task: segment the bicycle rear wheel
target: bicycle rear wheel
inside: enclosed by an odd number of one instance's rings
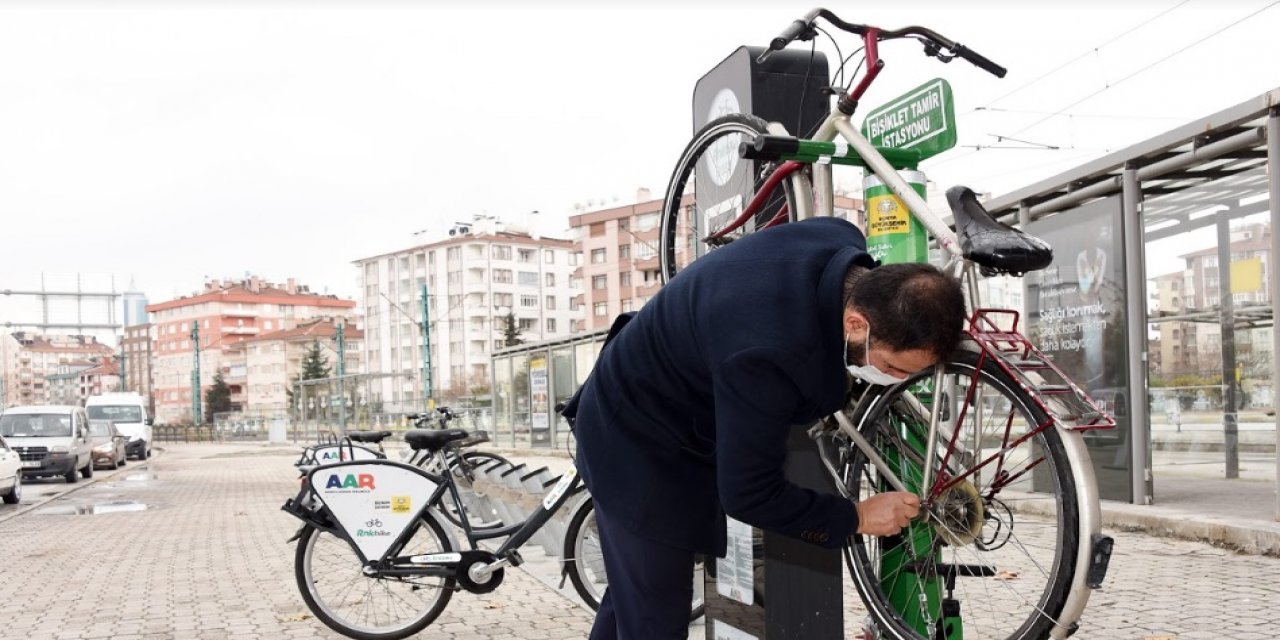
[[[1076,489],[1060,436],[1053,426],[1037,431],[1048,419],[1033,399],[990,360],[980,363],[978,355],[965,352],[946,363],[943,389],[931,390],[933,370],[919,373],[907,382],[860,403],[859,429],[911,490],[919,491],[929,413],[936,397],[942,402],[938,445],[929,461],[936,470],[928,517],[891,537],[854,536],[845,550],[846,563],[875,625],[871,637],[907,640],[967,637],[1022,639],[1047,638],[1067,597],[1080,548]],[[844,483],[859,500],[892,489],[859,448],[844,448]]]
[[[592,610],[597,610],[608,584],[593,503],[590,498],[586,498],[576,506],[566,533],[562,558],[570,580],[579,595]],[[689,620],[695,620],[703,615],[705,610],[702,592],[703,580],[700,561],[695,567],[694,578],[694,599]]]
[[[299,539],[295,557],[295,576],[306,606],[325,624],[341,634],[360,640],[398,640],[417,633],[437,618],[447,605],[456,587],[454,579],[421,577],[386,577],[365,575],[359,558],[349,542],[330,533],[308,526]],[[417,555],[453,551],[453,545],[440,524],[427,513],[415,524],[416,530],[398,555]]]
[[[759,163],[738,157],[738,145],[766,133],[767,122],[751,114],[730,114],[713,120],[701,129],[687,146],[676,166],[664,197],[659,239],[660,279],[664,284],[694,260],[724,243],[759,229],[776,219],[784,223],[795,209],[791,184],[785,182],[772,192],[764,207],[739,229],[718,240],[707,239],[736,219],[761,187],[768,176],[777,166],[772,163]],[[694,190],[703,190],[699,197],[695,197]]]

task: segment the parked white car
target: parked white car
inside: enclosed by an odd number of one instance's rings
[[[22,485],[21,461],[19,452],[12,450],[3,437],[0,437],[0,496],[6,504],[16,504],[20,502]]]
[[[86,412],[90,420],[111,420],[123,435],[128,437],[125,455],[134,457],[140,460],[151,457],[153,437],[152,419],[148,414],[145,398],[138,393],[107,393],[97,396],[88,397],[86,404]]]
[[[8,408],[0,417],[0,435],[21,455],[23,475],[27,478],[45,476],[63,476],[69,484],[76,482],[80,473],[87,479],[93,476],[92,445],[88,420],[83,409],[75,406],[50,405],[46,406],[23,406]]]

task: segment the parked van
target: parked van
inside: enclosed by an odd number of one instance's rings
[[[86,409],[89,420],[109,420],[114,422],[120,432],[129,438],[126,448],[126,455],[134,457],[140,460],[150,457],[152,452],[153,434],[151,418],[148,414],[144,397],[136,393],[107,393],[87,398]]]
[[[88,421],[84,410],[76,406],[50,405],[46,406],[23,406],[7,408],[0,417],[0,434],[21,457],[23,477],[63,476],[69,484],[76,482],[80,473],[87,479],[93,476],[92,445]]]

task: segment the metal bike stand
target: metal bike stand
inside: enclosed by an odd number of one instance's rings
[[[766,532],[762,535],[744,525],[735,532],[744,553],[730,556],[733,560],[725,585],[718,590],[716,558],[708,558],[705,565],[706,637],[710,640],[790,639],[829,640],[843,638],[842,563],[839,551]],[[742,46],[710,70],[696,83],[693,98],[693,124],[696,131],[718,116],[737,111],[753,114],[767,121],[781,122],[792,135],[805,133],[825,118],[832,105],[822,88],[828,78],[827,61],[821,52],[796,49],[776,51],[763,63],[756,61],[764,48]],[[793,428],[788,446],[787,476],[793,483],[824,493],[835,493],[819,459],[817,449],[803,429]],[[729,200],[737,194],[749,199],[752,193],[732,194],[708,182],[700,185],[696,196],[701,207]]]
[[[843,638],[842,562],[840,552],[781,535],[744,527],[737,537],[731,523],[728,556],[723,560],[708,559],[704,589],[706,608],[706,640],[750,640],[803,638],[807,640],[837,640]],[[793,428],[788,444],[786,475],[792,483],[822,493],[836,493],[825,473],[815,445],[802,428]],[[762,545],[753,544],[762,537]]]

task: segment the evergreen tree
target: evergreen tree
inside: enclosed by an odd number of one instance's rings
[[[302,371],[291,380],[287,390],[287,404],[290,412],[297,413],[294,397],[296,384],[300,381],[321,379],[330,377],[331,371],[327,356],[323,353],[319,340],[313,340],[312,344],[304,355],[302,362]]]
[[[510,347],[524,343],[518,323],[513,311],[505,315],[504,340],[504,346]]]
[[[218,371],[215,375],[212,386],[206,391],[205,400],[204,418],[205,422],[211,424],[214,419],[215,414],[230,412],[233,408],[230,389],[223,377],[222,372]]]

